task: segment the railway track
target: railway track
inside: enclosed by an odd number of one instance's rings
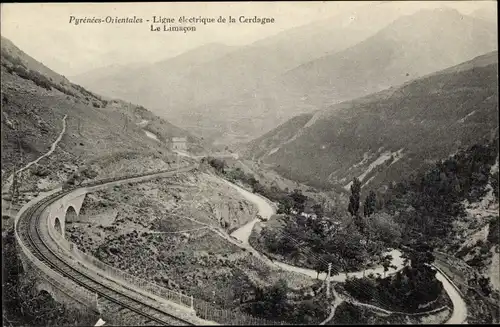
[[[162,310],[160,305],[156,306],[148,303],[138,294],[133,295],[128,291],[118,289],[112,282],[97,278],[82,267],[75,267],[69,259],[61,256],[49,245],[50,241],[47,237],[47,233],[43,231],[43,223],[47,224],[41,220],[41,214],[47,206],[68,194],[77,187],[74,187],[57,192],[35,204],[22,214],[16,227],[20,240],[35,257],[45,264],[52,270],[76,284],[81,286],[97,295],[99,305],[109,316],[120,317],[120,322],[128,322],[133,325],[194,325],[188,322],[181,323],[182,319]],[[164,171],[117,178],[112,178],[91,183],[87,183],[84,187],[90,187],[100,185],[119,180],[127,180],[134,178],[174,171]],[[175,170],[176,172],[189,169],[189,167],[179,170]]]

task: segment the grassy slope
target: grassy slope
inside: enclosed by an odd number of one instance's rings
[[[262,137],[251,144],[249,156],[260,156],[265,163],[273,164],[284,176],[313,184],[325,184],[340,183],[345,186],[354,176],[359,176],[367,170],[368,166],[380,156],[383,151],[395,152],[402,149],[403,158],[393,163],[389,169],[383,169],[392,163],[389,161],[366,175],[364,181],[374,178],[368,186],[376,187],[388,180],[394,180],[419,168],[423,163],[446,157],[454,152],[460,147],[465,147],[498,132],[498,102],[497,51],[452,68],[409,82],[399,87],[390,89],[355,100],[339,104],[317,114],[304,128],[292,122],[281,126],[292,130],[267,133],[270,137]],[[299,135],[293,140],[283,145],[294,133]],[[352,166],[361,162],[365,153],[369,158],[356,167]],[[282,145],[274,139],[281,134],[285,136],[280,139]],[[279,150],[269,155],[270,150],[279,146]],[[262,157],[263,152],[268,154]]]
[[[106,101],[76,85],[37,62],[17,48],[9,40],[2,39],[2,176],[11,174],[14,165],[20,166],[18,161],[16,132],[19,136],[22,152],[22,164],[32,161],[47,151],[62,129],[62,117],[67,114],[67,130],[54,157],[49,160],[54,164],[60,159],[80,165],[85,162],[95,161],[102,156],[108,157],[116,153],[128,153],[153,154],[164,158],[168,161],[173,159],[165,143],[165,138],[173,136],[188,136],[192,142],[197,142],[187,132],[155,116],[145,109],[119,100]],[[49,79],[52,87],[48,90],[37,85],[31,80],[19,77],[11,68],[16,65],[38,72]],[[156,133],[162,142],[157,142],[147,137],[141,127],[136,124],[143,120],[151,121],[146,127]]]

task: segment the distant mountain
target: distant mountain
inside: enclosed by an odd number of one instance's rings
[[[368,94],[471,59],[477,56],[497,49],[497,32],[496,25],[477,18],[461,15],[458,11],[451,9],[440,9],[436,10],[423,10],[411,15],[401,17],[371,37],[345,50],[329,54],[288,71],[263,88],[219,102],[206,105],[210,112],[217,110],[224,112],[226,117],[234,117],[232,122],[226,129],[240,132],[248,137],[257,137],[259,133],[265,132],[294,115],[310,112],[336,103]],[[254,124],[244,123],[235,118],[240,113]]]
[[[2,158],[2,176],[11,174],[15,164],[18,168],[45,153],[61,131],[63,115],[67,115],[66,124],[66,131],[51,161],[56,163],[79,164],[120,153],[132,153],[141,154],[145,157],[152,154],[173,161],[176,156],[168,149],[167,142],[171,136],[187,136],[192,151],[202,151],[201,141],[185,131],[154,115],[145,108],[119,100],[107,100],[70,81],[37,61],[18,48],[9,40],[1,37],[1,90],[2,112],[1,118]],[[39,165],[47,163],[42,160]]]
[[[453,9],[438,9],[436,10],[423,10],[415,14],[400,18],[370,38],[344,51],[326,56],[298,67],[286,73],[281,80],[293,91],[320,106],[333,100],[345,100],[377,91],[473,58],[497,48],[496,25],[463,15]]]
[[[255,89],[268,90],[267,85],[286,71],[332,52],[336,52],[352,46],[365,39],[401,15],[401,7],[391,3],[365,5],[348,12],[338,14],[330,18],[288,30],[246,46],[238,47],[229,47],[218,44],[203,46],[173,58],[138,69],[128,69],[105,76],[74,76],[73,80],[92,90],[144,105],[177,124],[207,138],[219,138],[223,132],[231,140],[243,136],[242,141],[255,136],[255,129],[251,125],[261,126],[261,123],[270,122],[264,127],[271,129],[277,125],[276,119],[285,120],[293,115],[286,112],[276,118],[272,116],[274,112],[279,110],[272,99],[268,104],[266,96],[255,99],[263,103],[256,106],[239,105],[240,95],[248,95],[252,100]],[[246,117],[257,120],[249,124],[237,124]],[[262,111],[261,106],[270,107],[267,113]],[[225,102],[226,99],[237,99],[233,101]],[[262,113],[262,122],[258,119]]]
[[[167,60],[137,69],[127,69],[99,78],[88,75],[85,79],[73,78],[86,87],[104,94],[141,104],[178,125],[219,144],[249,141],[298,114],[311,112],[341,101],[365,95],[459,63],[497,48],[496,25],[484,20],[462,15],[458,11],[451,9],[417,11],[417,6],[402,6],[392,2],[362,6],[328,19],[292,29],[242,47],[229,47],[217,44],[201,47]]]
[[[498,52],[495,51],[458,65],[361,98],[334,105],[313,115],[306,114],[295,117],[249,144],[245,156],[271,165],[285,177],[319,186],[339,184],[347,188],[354,177],[359,177],[365,189],[380,187],[389,181],[397,180],[436,160],[445,158],[458,150],[498,134]]]
[[[186,96],[186,92],[189,93],[193,92],[191,85],[196,85],[196,80],[187,76],[192,76],[192,71],[196,71],[206,63],[220,58],[233,51],[234,47],[216,43],[212,43],[191,50],[175,57],[152,64],[142,65],[138,67],[128,67],[122,64],[121,68],[111,71],[104,68],[99,72],[99,69],[76,76],[71,77],[72,80],[92,90],[100,90],[104,95],[123,99],[149,107],[154,106],[155,112],[165,117],[172,118],[172,112],[168,109],[172,106],[180,110],[185,108],[179,100]]]

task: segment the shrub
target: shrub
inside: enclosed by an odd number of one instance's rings
[[[32,173],[36,176],[41,177],[43,177],[48,176],[50,173],[50,171],[45,167],[38,165],[33,169]]]
[[[490,221],[489,226],[489,230],[488,234],[487,239],[489,243],[498,245],[500,236],[499,237],[500,231],[499,233],[500,227],[500,217],[498,216],[497,216]]]
[[[212,167],[216,169],[216,171],[220,173],[224,173],[224,171],[226,164],[224,160],[215,158],[208,158],[208,162]]]

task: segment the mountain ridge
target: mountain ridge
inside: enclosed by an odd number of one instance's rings
[[[398,19],[366,39],[344,50],[331,53],[291,69],[267,83],[265,87],[261,87],[241,95],[203,105],[207,113],[199,118],[201,125],[215,107],[225,113],[217,123],[227,130],[239,130],[249,140],[285,121],[287,117],[303,113],[313,112],[339,102],[355,98],[394,86],[423,75],[455,65],[497,48],[496,31],[493,24],[461,14],[452,8],[443,10],[425,10]],[[238,117],[241,113],[254,121],[254,128],[239,122]],[[202,108],[196,108],[195,112],[203,112]],[[441,41],[442,37],[449,41]],[[415,34],[415,30],[422,31]]]
[[[190,142],[190,147],[195,153],[203,150],[200,140],[194,137],[187,132],[154,115],[145,108],[119,100],[106,100],[63,77],[19,49],[13,42],[2,36],[1,55],[2,145],[2,176],[10,174],[15,167],[23,162],[31,160],[41,155],[60,132],[61,118],[66,115],[66,132],[57,148],[53,159],[44,159],[45,165],[59,165],[83,166],[89,162],[98,161],[103,157],[116,157],[118,162],[129,155],[143,153],[145,165],[150,160],[164,160],[164,164],[175,161],[175,154],[169,149],[168,142],[171,136],[186,136]],[[148,133],[155,133],[156,141]],[[58,169],[51,170],[54,174],[58,173]],[[36,170],[42,163],[32,167]]]
[[[467,146],[483,138],[487,139],[498,134],[497,120],[498,116],[498,52],[494,51],[469,61],[373,94],[340,103],[311,115],[307,114],[295,117],[276,129],[248,144],[244,155],[270,165],[286,177],[326,187],[336,184],[348,187],[353,177],[359,177],[365,186],[376,188],[382,186],[386,180],[398,180],[398,176],[417,170],[429,163],[448,156],[462,147]],[[441,141],[436,145],[436,138]]]

